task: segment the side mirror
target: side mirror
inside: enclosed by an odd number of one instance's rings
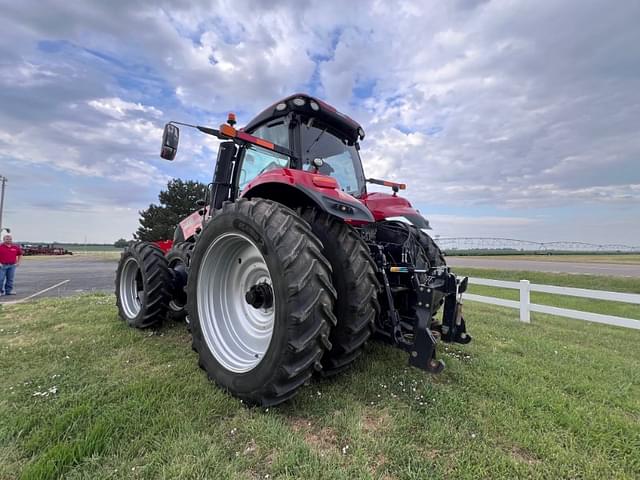
[[[179,141],[179,127],[169,123],[165,125],[163,135],[160,157],[170,161],[174,160],[176,155]]]
[[[466,292],[468,285],[468,277],[466,277],[462,280],[461,280],[458,286],[458,293],[461,294],[465,292]]]

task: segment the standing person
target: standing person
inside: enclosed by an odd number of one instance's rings
[[[19,265],[22,255],[22,251],[19,245],[13,243],[11,234],[5,234],[0,245],[0,295],[16,295],[13,291],[14,280],[16,267]]]

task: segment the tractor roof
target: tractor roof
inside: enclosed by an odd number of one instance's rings
[[[323,101],[309,95],[302,93],[296,93],[276,102],[264,110],[250,121],[242,130],[250,132],[262,124],[277,118],[285,116],[291,112],[295,112],[317,118],[342,132],[355,141],[360,137],[364,137],[364,132],[359,124],[348,116],[339,112],[337,109]]]

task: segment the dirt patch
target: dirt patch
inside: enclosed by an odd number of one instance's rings
[[[22,334],[12,338],[8,339],[7,343],[10,347],[15,348],[32,347],[46,341],[46,337],[41,334],[36,335],[32,334]]]
[[[540,459],[539,459],[532,453],[520,447],[516,446],[512,446],[509,450],[509,453],[513,459],[520,463],[523,463],[531,465],[540,463]]]
[[[391,424],[391,417],[388,410],[377,410],[367,408],[361,418],[361,427],[364,432],[370,434],[374,434],[381,431],[387,430]]]
[[[339,445],[336,431],[329,427],[316,427],[310,419],[300,418],[296,418],[291,421],[291,429],[295,432],[302,435],[307,444],[322,457],[329,454],[333,454],[339,452]]]
[[[258,447],[254,439],[251,439],[247,444],[247,445],[243,451],[244,456],[245,455],[254,455],[258,449]]]
[[[419,455],[424,459],[426,459],[432,461],[441,456],[442,452],[438,449],[422,447],[423,448],[419,448]]]
[[[386,457],[383,453],[379,453],[367,462],[367,467],[371,476],[375,478],[386,479],[390,479],[394,478],[384,471],[387,461]]]
[[[381,478],[380,476],[380,480],[395,480],[398,478],[390,474],[384,474]]]

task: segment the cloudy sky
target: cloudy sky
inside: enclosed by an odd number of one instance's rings
[[[274,100],[300,90],[320,97],[361,122],[368,133],[361,151],[367,175],[408,182],[407,197],[429,218],[437,233],[444,236],[503,236],[542,241],[567,240],[640,244],[640,1],[510,1],[506,0],[406,1],[158,1],[1,1],[3,26],[0,32],[0,174],[9,177],[4,222],[19,240],[112,242],[119,237],[130,238],[137,226],[138,211],[156,200],[159,189],[172,177],[210,181],[217,143],[197,133],[183,132],[177,161],[168,163],[158,157],[162,125],[169,119],[218,126],[232,109],[241,125]]]

